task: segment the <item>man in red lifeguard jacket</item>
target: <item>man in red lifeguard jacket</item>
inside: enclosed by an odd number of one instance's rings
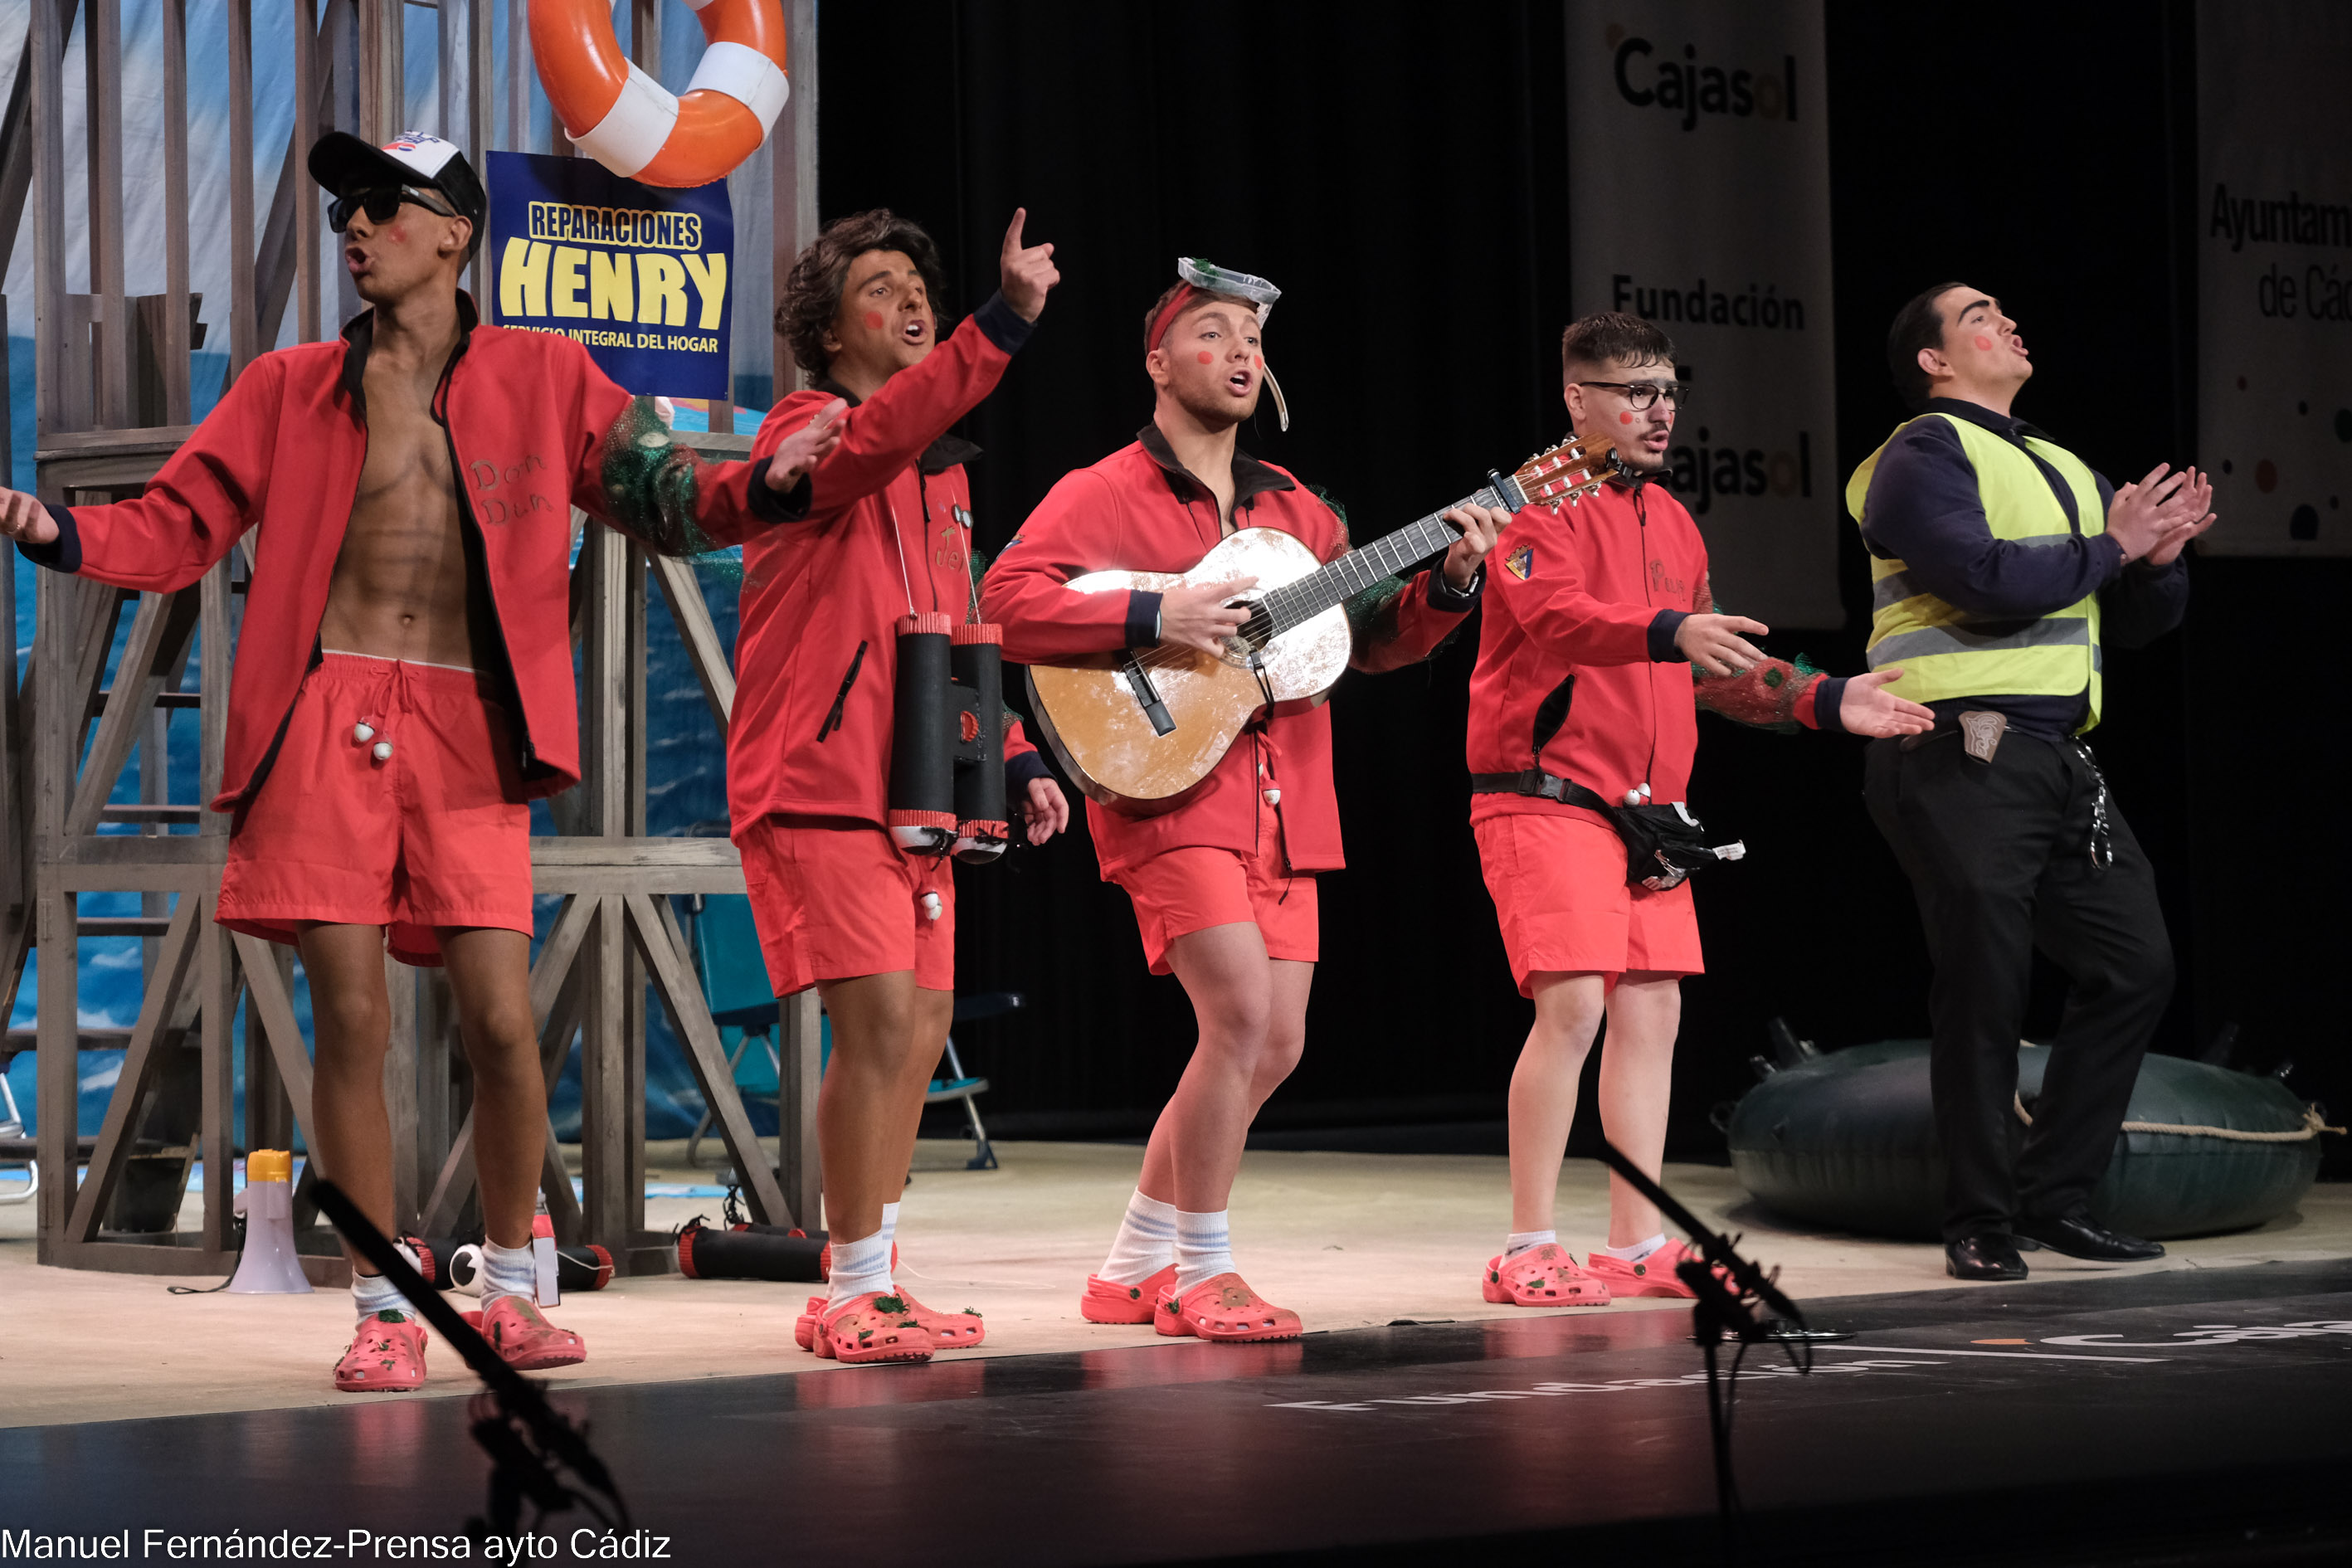
[[[476,1160],[486,1233],[482,1330],[513,1366],[534,1370],[583,1361],[584,1345],[539,1313],[530,1230],[546,1138],[546,1096],[528,985],[533,907],[527,803],[579,781],[567,591],[573,505],[666,553],[697,552],[784,519],[779,498],[838,437],[829,426],[804,432],[751,463],[706,465],[671,439],[651,400],[623,392],[568,338],[480,325],[458,275],[478,243],[485,194],[461,153],[438,138],[409,132],[382,149],[334,132],[310,150],[309,171],[334,197],[330,218],[365,311],[332,343],[305,344],[258,357],[134,501],[68,508],[0,490],[0,531],[37,564],[128,588],[168,593],[194,584],[253,529],[254,563],[232,678],[217,810],[235,814],[215,918],[234,930],[299,946],[312,993],[315,1042],[310,1155],[383,1232],[394,1233],[392,1139],[383,1084],[390,1020],[383,955],[446,969],[473,1076]],[[334,1377],[343,1391],[411,1390],[423,1383],[425,1336],[394,1288],[353,1255],[359,1329]]]
[[[1080,1312],[1093,1322],[1153,1324],[1161,1334],[1238,1342],[1297,1337],[1298,1315],[1266,1302],[1240,1278],[1231,1252],[1227,1209],[1250,1122],[1299,1059],[1318,942],[1318,874],[1343,868],[1328,707],[1317,700],[1266,709],[1246,727],[1192,797],[1172,811],[1143,818],[1087,805],[1103,876],[1129,893],[1151,971],[1178,975],[1196,1015],[1200,1039],[1175,1093],[1158,1119],[1112,1252],[1082,1290]],[[984,608],[1003,625],[1007,658],[1062,663],[1119,649],[1178,646],[1218,654],[1246,615],[1228,605],[1254,578],[1150,591],[1088,593],[1067,587],[1071,579],[1103,569],[1181,574],[1237,529],[1280,529],[1328,563],[1350,549],[1344,519],[1287,473],[1237,448],[1237,432],[1267,385],[1257,304],[1187,280],[1169,289],[1146,315],[1144,370],[1156,388],[1154,413],[1132,444],[1056,483],[986,575]],[[1347,604],[1356,669],[1395,669],[1431,657],[1477,605],[1484,557],[1506,515],[1467,506],[1445,515],[1461,534],[1437,567],[1373,582]],[[1239,279],[1271,295],[1263,279]]]
[[[779,402],[754,441],[755,457],[786,449],[814,423],[839,429],[839,446],[786,500],[796,521],[746,544],[737,657],[739,684],[728,746],[730,818],[771,980],[779,996],[817,985],[832,1022],[833,1053],[819,1099],[818,1129],[830,1243],[830,1292],[802,1315],[795,1335],[803,1347],[845,1361],[911,1361],[982,1338],[978,1313],[929,1310],[893,1286],[892,1261],[898,1211],[929,1082],[953,1014],[955,892],[950,858],[902,850],[888,828],[899,624],[927,615],[961,625],[977,620],[969,485],[962,467],[979,449],[948,432],[995,387],[1059,279],[1049,245],[1024,246],[1018,210],[1000,247],[1000,289],[942,342],[938,336],[939,253],[922,228],[883,209],[835,220],[796,260],[777,311],[777,330],[817,383]],[[1008,796],[1021,803],[1029,842],[1040,845],[1067,823],[1066,802],[1015,723],[1003,739]]]
[[[1537,1013],[1509,1087],[1512,1230],[1482,1279],[1485,1300],[1534,1306],[1602,1305],[1614,1296],[1690,1296],[1674,1273],[1685,1249],[1664,1237],[1656,1208],[1612,1174],[1609,1239],[1580,1268],[1556,1237],[1552,1205],[1584,1061],[1604,1016],[1609,1025],[1598,1089],[1606,1136],[1654,1178],[1663,1157],[1682,978],[1704,970],[1689,883],[1659,874],[1660,887],[1628,885],[1643,878],[1602,806],[1675,805],[1685,799],[1697,741],[1697,706],[1750,724],[1894,735],[1930,729],[1930,711],[1884,691],[1900,669],[1838,679],[1765,656],[1746,639],[1769,629],[1753,619],[1716,612],[1705,544],[1690,515],[1663,484],[1675,417],[1687,397],[1666,335],[1643,319],[1611,311],[1576,321],[1562,337],[1564,398],[1576,433],[1611,437],[1622,471],[1573,509],[1532,507],[1519,513],[1499,540],[1470,693],[1467,754],[1474,793],[1471,819],[1515,980]]]

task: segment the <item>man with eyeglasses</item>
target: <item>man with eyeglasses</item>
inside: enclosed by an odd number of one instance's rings
[[[1768,627],[1715,609],[1704,542],[1689,513],[1663,486],[1675,417],[1689,400],[1666,335],[1640,317],[1611,312],[1578,320],[1563,335],[1564,399],[1577,435],[1613,441],[1618,473],[1574,508],[1523,510],[1498,540],[1470,697],[1467,756],[1474,793],[1471,819],[1514,976],[1538,1015],[1513,1075],[1509,1101],[1512,1225],[1503,1250],[1483,1271],[1486,1301],[1530,1306],[1599,1306],[1619,1296],[1689,1296],[1674,1271],[1685,1249],[1664,1237],[1656,1208],[1612,1175],[1609,1239],[1579,1267],[1554,1230],[1554,1194],[1585,1060],[1603,1017],[1609,1026],[1598,1088],[1607,1137],[1654,1177],[1662,1163],[1683,977],[1704,971],[1689,885],[1629,886],[1629,850],[1601,807],[1680,805],[1692,770],[1699,705],[1741,722],[1893,736],[1927,730],[1932,714],[1884,690],[1899,669],[1842,679],[1763,655],[1748,639]]]
[[[485,193],[457,147],[409,132],[381,149],[332,132],[310,151],[309,171],[334,197],[330,217],[365,311],[332,343],[298,345],[255,360],[134,501],[68,508],[0,490],[0,532],[40,566],[147,592],[193,585],[253,530],[252,570],[229,695],[218,811],[234,814],[215,918],[233,930],[299,947],[310,984],[316,1027],[310,1154],[383,1232],[394,1233],[392,1138],[383,1086],[390,1017],[383,956],[446,968],[474,1079],[474,1154],[487,1237],[481,1328],[509,1363],[527,1371],[579,1363],[585,1345],[539,1313],[530,1227],[546,1139],[546,1095],[528,984],[532,909],[528,803],[579,782],[577,721],[568,621],[572,508],[576,505],[656,552],[689,553],[790,518],[782,498],[838,437],[822,417],[759,463],[707,465],[671,440],[651,401],[624,393],[568,338],[481,326],[457,279],[478,243]],[[412,1390],[424,1382],[424,1334],[394,1289],[353,1257],[357,1332],[333,1373],[343,1391]]]

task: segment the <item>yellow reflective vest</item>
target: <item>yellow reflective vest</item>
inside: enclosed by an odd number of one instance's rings
[[[1873,555],[1873,626],[1866,659],[1873,669],[1899,666],[1905,672],[1887,690],[1918,702],[1994,695],[2088,695],[2088,711],[2077,732],[2086,732],[2099,722],[2102,693],[2098,601],[2095,594],[2033,620],[1972,614],[1935,596],[1912,578],[1904,562]],[[1966,419],[1928,413],[1922,419],[1944,419],[1957,433],[1974,470],[1985,516],[1993,537],[2031,546],[2068,542],[2075,532],[2049,482],[2024,450]],[[2095,476],[2080,459],[2051,442],[2029,436],[2022,438],[2072,489],[2084,538],[2104,532],[2105,516]],[[1863,524],[1870,483],[1885,445],[1856,469],[1844,491],[1849,512]]]

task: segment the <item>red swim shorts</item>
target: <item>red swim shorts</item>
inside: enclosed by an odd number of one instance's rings
[[[485,695],[489,683],[470,670],[331,652],[305,678],[262,787],[238,808],[232,828],[215,919],[232,930],[291,944],[300,921],[383,926],[392,955],[416,967],[441,963],[436,927],[491,927],[533,931],[530,826],[504,709]],[[363,722],[374,732],[364,742],[354,731]]]
[[[1314,963],[1319,956],[1318,885],[1313,873],[1293,873],[1287,869],[1276,810],[1262,805],[1256,853],[1245,854],[1216,847],[1177,847],[1118,870],[1110,879],[1130,894],[1151,973],[1171,973],[1165,953],[1176,938],[1224,923],[1253,922],[1258,926],[1269,958]]]
[[[955,903],[951,858],[904,855],[885,829],[857,819],[771,815],[736,832],[753,916],[772,986],[779,996],[790,995],[816,983],[912,970],[919,988],[952,992],[954,985]],[[936,895],[936,919],[925,905],[925,895]]]
[[[1657,891],[1627,886],[1625,846],[1611,827],[1564,814],[1512,813],[1490,816],[1473,825],[1484,874],[1496,910],[1513,975],[1522,995],[1531,995],[1528,976],[1544,972],[1576,973],[1697,974],[1704,967],[1690,885]]]

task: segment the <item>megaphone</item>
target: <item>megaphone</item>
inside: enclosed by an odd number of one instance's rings
[[[304,1274],[295,1247],[291,1219],[291,1173],[289,1151],[259,1150],[249,1152],[247,1163],[247,1184],[234,1200],[234,1209],[246,1216],[245,1240],[236,1270],[226,1289],[231,1293],[311,1293],[312,1288]]]

